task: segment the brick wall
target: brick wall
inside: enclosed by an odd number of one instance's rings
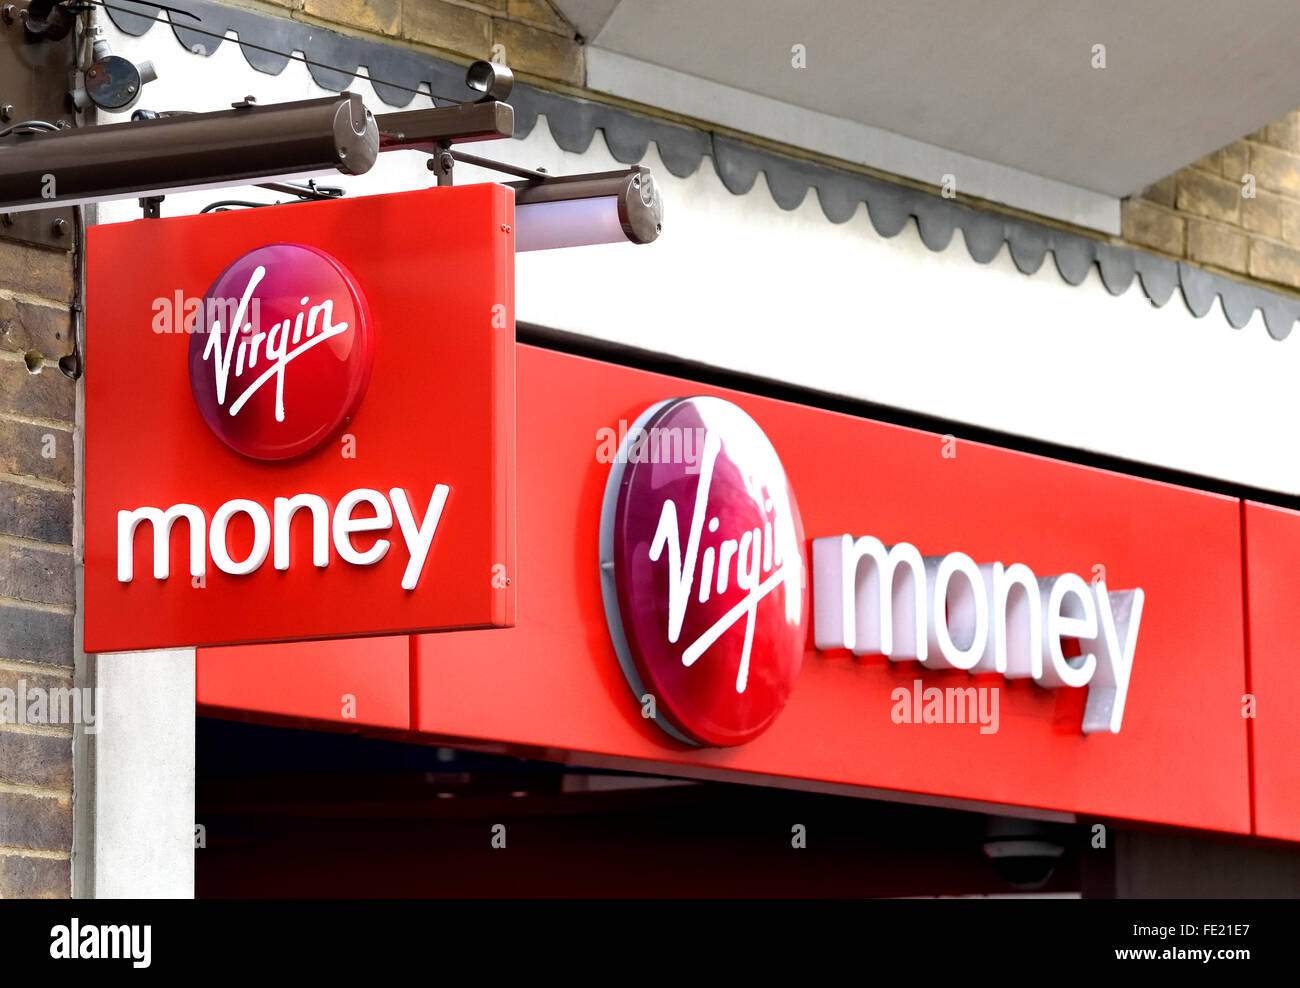
[[[1131,242],[1231,274],[1251,278],[1288,289],[1300,289],[1300,109],[1170,175],[1123,204],[1123,236]]]
[[[75,588],[73,558],[74,419],[77,386],[58,369],[57,358],[71,350],[72,255],[0,240],[0,690],[68,689],[73,685]],[[0,897],[70,895],[72,826],[72,729],[0,722]]]
[[[504,61],[522,78],[532,77],[579,86],[585,82],[585,66],[582,48],[575,39],[575,31],[546,0],[265,0],[266,5],[290,9],[293,18],[318,21],[336,28],[351,29],[428,46],[458,58],[492,58],[495,45],[504,47]]]

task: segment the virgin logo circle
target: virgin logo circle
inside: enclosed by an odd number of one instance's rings
[[[653,698],[656,722],[676,738],[695,745],[728,746],[748,742],[768,728],[784,707],[800,670],[807,632],[807,585],[802,524],[783,467],[769,440],[746,413],[730,402],[708,396],[667,400],[648,409],[630,429],[611,468],[602,509],[600,563],[606,615],[623,670],[640,703]]]
[[[190,382],[197,406],[211,431],[236,452],[260,460],[282,460],[304,455],[324,445],[354,416],[369,382],[373,358],[373,341],[367,304],[353,278],[336,259],[313,247],[279,242],[258,248],[233,261],[212,283],[196,316],[189,351]]]

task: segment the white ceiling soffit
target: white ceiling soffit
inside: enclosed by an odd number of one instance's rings
[[[785,0],[552,0],[587,39],[591,88],[936,184],[950,172],[958,192],[982,197],[1117,233],[1118,197],[1130,194],[1300,105],[1300,5],[1293,0],[1253,0],[1229,5],[1218,0],[1100,0],[1067,4],[1048,0],[822,0],[815,4]],[[806,68],[792,67],[792,46],[805,45]],[[1105,45],[1105,68],[1093,68],[1095,45]]]

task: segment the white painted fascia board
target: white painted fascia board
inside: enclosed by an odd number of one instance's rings
[[[671,111],[940,187],[946,174],[954,177],[957,196],[970,195],[1115,236],[1121,231],[1120,199],[916,140],[853,121],[815,111],[663,67],[591,45],[586,49],[588,89]]]

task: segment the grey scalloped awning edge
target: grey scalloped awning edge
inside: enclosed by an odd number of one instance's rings
[[[944,251],[959,227],[970,256],[978,263],[990,263],[1006,243],[1015,266],[1026,275],[1036,273],[1051,250],[1058,273],[1069,285],[1081,284],[1095,264],[1106,289],[1115,296],[1128,290],[1135,276],[1153,305],[1164,306],[1177,288],[1192,315],[1205,317],[1217,296],[1229,325],[1242,329],[1259,309],[1272,339],[1286,339],[1300,313],[1300,299],[1226,277],[1182,261],[972,207],[912,188],[759,148],[707,131],[668,122],[605,103],[518,84],[509,99],[516,111],[516,136],[526,138],[543,115],[556,145],[573,153],[585,152],[599,129],[613,158],[628,165],[644,159],[652,140],[668,172],[681,179],[694,173],[707,155],[724,187],[737,196],[750,193],[762,171],[774,201],[785,210],[797,208],[814,188],[823,214],[833,223],[847,222],[864,203],[874,229],[885,238],[896,236],[912,218],[929,250]],[[348,36],[295,20],[198,0],[187,0],[184,8],[200,15],[198,31],[179,15],[163,14],[154,5],[133,0],[114,0],[114,6],[104,8],[119,30],[139,37],[166,16],[178,43],[202,57],[215,52],[228,32],[234,32],[247,63],[257,71],[279,75],[291,59],[289,53],[301,51],[313,80],[323,88],[341,92],[364,65],[378,97],[390,106],[407,106],[423,83],[437,96],[464,90],[464,67],[379,41]]]

